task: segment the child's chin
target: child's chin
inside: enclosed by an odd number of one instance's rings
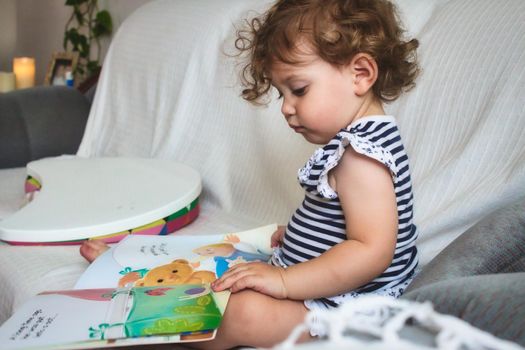
[[[302,133],[302,135],[306,141],[307,141],[310,143],[320,145],[324,145],[330,141],[331,140],[326,140],[323,138],[316,135],[314,135],[307,133]]]

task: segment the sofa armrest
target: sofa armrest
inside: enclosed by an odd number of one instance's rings
[[[82,137],[89,112],[90,106],[89,100],[81,93],[75,89],[55,86],[47,86],[26,89],[0,94],[0,169],[24,166],[30,161],[46,157],[76,153]]]

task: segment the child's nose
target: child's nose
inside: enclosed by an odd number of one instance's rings
[[[293,105],[286,99],[283,99],[282,108],[281,106],[281,111],[285,118],[287,119],[295,114],[295,109]]]

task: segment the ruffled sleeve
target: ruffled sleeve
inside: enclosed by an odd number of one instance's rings
[[[357,133],[342,129],[326,147],[317,149],[304,167],[300,169],[298,175],[300,183],[313,185],[312,178],[315,178],[317,192],[323,197],[329,199],[337,198],[337,194],[333,188],[328,184],[328,174],[339,162],[348,145],[351,145],[354,150],[359,153],[374,159],[383,164],[389,169],[394,179],[397,175],[398,170],[391,152]],[[320,170],[320,172],[316,171],[314,175],[314,169]]]

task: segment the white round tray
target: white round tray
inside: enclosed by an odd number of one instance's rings
[[[99,158],[57,157],[30,162],[27,166],[28,175],[36,179],[41,185],[41,189],[35,193],[33,200],[0,223],[0,240],[15,244],[44,244],[48,242],[72,242],[117,233],[146,225],[167,217],[195,203],[201,191],[201,179],[199,173],[185,165],[167,160],[135,158]]]

